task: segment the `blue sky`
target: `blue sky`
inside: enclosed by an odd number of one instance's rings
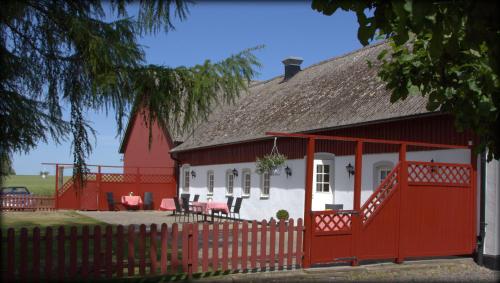
[[[160,33],[153,36],[147,36],[139,40],[145,49],[147,63],[175,66],[190,66],[201,63],[208,59],[215,61],[221,60],[244,49],[264,44],[265,48],[255,53],[263,65],[257,80],[264,80],[283,74],[283,67],[281,60],[288,56],[301,56],[304,60],[303,67],[358,49],[362,46],[357,39],[357,22],[354,13],[338,12],[331,16],[325,16],[311,9],[309,2],[244,2],[232,3],[224,2],[201,2],[191,7],[189,17],[183,22],[175,21],[176,30],[168,33]],[[118,152],[121,136],[116,137],[117,131],[113,113],[86,113],[97,133],[93,153],[88,160],[88,164],[121,165],[121,156]],[[42,143],[28,154],[14,154],[14,168],[18,174],[36,174],[41,170],[52,170],[50,166],[44,167],[39,164],[45,162],[72,163],[72,159],[69,141],[58,145]]]

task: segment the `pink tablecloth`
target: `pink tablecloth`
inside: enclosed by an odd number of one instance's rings
[[[229,209],[226,202],[216,202],[210,201],[212,202],[194,202],[191,204],[193,207],[193,209],[200,208],[202,212],[207,213],[207,215],[210,210],[219,210],[224,212],[227,214],[229,213]]]
[[[143,204],[142,200],[140,196],[122,196],[121,199],[122,204],[126,205],[127,206],[139,206]]]
[[[168,198],[163,198],[160,205],[160,210],[169,211],[175,211],[176,209],[174,201],[174,199]]]

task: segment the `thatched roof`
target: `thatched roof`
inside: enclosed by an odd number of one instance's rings
[[[266,81],[252,84],[248,92],[241,95],[234,104],[219,107],[202,123],[187,136],[182,144],[171,150],[173,152],[260,139],[265,138],[266,131],[289,132],[307,132],[381,120],[393,119],[426,113],[426,98],[419,96],[411,96],[403,102],[390,103],[390,93],[377,75],[378,69],[377,55],[388,46],[384,43],[379,43],[361,49],[351,53],[324,61],[306,68],[285,82],[282,76]],[[368,65],[368,60],[373,63],[372,69]]]

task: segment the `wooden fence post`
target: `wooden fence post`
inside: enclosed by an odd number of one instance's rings
[[[233,222],[232,241],[232,253],[231,258],[232,256],[231,263],[231,270],[236,271],[238,268],[238,255],[239,235],[239,223],[237,222]]]
[[[113,264],[112,260],[113,246],[113,229],[111,225],[107,225],[105,229],[105,272],[106,278],[112,278],[113,272]]]
[[[150,274],[154,274],[156,273],[157,265],[157,228],[156,224],[152,223],[150,227],[150,253],[149,251],[150,257],[150,262],[151,260],[150,267]]]
[[[127,262],[128,272],[128,276],[132,276],[135,275],[135,246],[135,228],[133,225],[129,225],[128,227],[128,231],[127,248],[128,246],[127,253],[127,258],[128,258]]]
[[[244,221],[242,225],[242,250],[241,255],[242,253],[241,268],[242,272],[246,272],[247,268],[248,252],[248,222],[246,221]]]
[[[77,244],[78,240],[77,229],[74,225],[70,229],[70,245],[69,264],[70,262],[69,271],[69,277],[74,279],[77,274]]]
[[[8,282],[14,281],[15,275],[15,261],[16,257],[15,248],[15,232],[13,228],[9,228],[7,232],[7,264],[6,277]]]
[[[144,277],[145,273],[146,264],[145,259],[145,250],[146,232],[146,228],[145,224],[140,224],[139,239],[138,245],[139,251],[139,274]]]
[[[33,230],[33,251],[32,249],[33,255],[33,260],[32,279],[35,283],[36,282],[40,280],[40,232],[40,228],[36,226]]]
[[[363,142],[358,140],[356,143],[355,158],[354,195],[354,199],[353,210],[357,213],[351,214],[352,232],[352,247],[353,259],[351,262],[351,266],[357,266],[359,263],[359,245],[358,245],[360,229],[361,229],[361,222],[362,212],[360,211],[361,201],[362,170],[363,143]]]
[[[219,251],[218,253],[219,247],[219,224],[217,223],[213,223],[212,244],[212,269],[215,273],[219,268]]]
[[[94,251],[93,258],[93,277],[95,278],[99,278],[100,276],[101,262],[101,232],[101,227],[97,225],[95,227],[94,225],[93,238],[93,253]]]
[[[46,228],[45,237],[45,271],[46,275],[45,278],[47,282],[51,281],[52,273],[52,243],[53,237],[52,230],[51,226]]]
[[[123,275],[123,260],[124,240],[124,228],[122,225],[118,225],[116,233],[117,237],[116,248],[116,271],[117,277],[121,278]]]
[[[27,252],[28,244],[28,232],[26,228],[21,228],[20,235],[20,251],[19,256],[20,254],[19,261],[19,277],[21,280],[21,282],[25,282],[27,277],[27,271],[28,260],[27,262],[28,254],[28,250]],[[10,253],[9,256],[11,256]]]
[[[266,243],[267,239],[267,221],[265,220],[264,219],[261,223],[261,240],[260,245],[261,243],[260,250],[260,267],[262,271],[265,271],[266,269],[266,265],[267,253],[266,251],[267,247]]]
[[[88,278],[89,270],[89,226],[85,225],[87,226],[83,226],[82,231],[82,268],[81,275],[84,280]]]
[[[58,279],[59,281],[63,281],[65,276],[65,272],[66,268],[65,263],[65,240],[66,242],[65,230],[64,226],[59,226],[58,230],[57,245],[57,267]]]
[[[161,226],[161,256],[160,254],[161,262],[160,261],[161,269],[161,273],[163,274],[167,273],[167,265],[168,245],[168,228],[167,224],[163,223]]]
[[[399,217],[398,221],[397,240],[396,239],[397,247],[397,257],[395,261],[397,263],[403,263],[404,259],[404,237],[403,233],[404,231],[403,226],[404,226],[405,202],[405,195],[407,190],[408,184],[408,165],[406,159],[407,149],[407,145],[403,143],[400,145],[399,158],[400,167],[399,176],[399,186],[400,194],[398,210]]]
[[[56,211],[59,207],[58,199],[59,197],[59,165],[57,164],[56,163],[55,181],[55,187],[54,204],[55,209]]]
[[[312,189],[314,163],[315,145],[315,138],[308,138],[306,161],[305,195],[304,214],[305,228],[304,243],[303,247],[304,249],[304,253],[302,261],[303,268],[309,268],[311,264],[311,252],[312,230],[312,220],[311,216],[312,206]]]

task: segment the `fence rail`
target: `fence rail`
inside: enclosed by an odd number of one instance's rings
[[[174,275],[185,273],[190,276],[194,273],[222,271],[261,271],[286,268],[290,269],[300,267],[302,262],[302,246],[303,228],[302,219],[298,219],[297,224],[292,220],[286,222],[254,222],[194,223],[173,224],[170,227],[163,223],[159,228],[156,224],[135,226],[117,226],[73,227],[46,228],[44,235],[39,228],[35,228],[29,233],[25,227],[17,232],[11,228],[0,232],[1,244],[0,265],[4,281],[27,280],[31,281],[80,278],[84,280],[90,278],[105,278],[167,274]]]
[[[55,201],[54,196],[48,196],[26,195],[22,195],[18,196],[12,195],[0,196],[0,211],[13,211],[36,210],[53,210],[55,207]]]

